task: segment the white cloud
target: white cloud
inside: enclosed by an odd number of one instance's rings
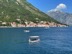
[[[56,8],[57,9],[66,9],[68,7],[64,4],[63,3],[59,4]]]
[[[47,12],[53,11],[62,10],[62,9],[66,9],[68,7],[64,4],[62,3],[58,5],[57,6],[55,9],[51,9],[50,11]]]

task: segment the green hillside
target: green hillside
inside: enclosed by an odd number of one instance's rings
[[[43,21],[47,21],[52,22],[50,21],[56,22],[58,21],[56,21],[52,18],[47,15],[36,8],[28,2],[25,0],[0,0],[0,21],[11,22],[15,21],[16,19],[20,19],[24,21],[27,20],[27,21],[31,21],[36,22],[36,20]]]

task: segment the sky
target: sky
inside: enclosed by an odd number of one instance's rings
[[[28,0],[29,4],[30,3],[37,8],[42,11],[46,13],[49,11],[54,10],[60,10],[70,13],[72,13],[72,0]]]

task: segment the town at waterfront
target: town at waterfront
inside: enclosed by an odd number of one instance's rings
[[[14,22],[4,22],[0,21],[0,27],[67,27],[67,25],[58,23],[45,21],[41,21],[37,23],[30,21],[26,21],[23,23],[22,24],[20,19],[15,19],[18,21]],[[17,23],[18,22],[20,23]]]

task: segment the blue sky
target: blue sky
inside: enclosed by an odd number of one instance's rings
[[[33,3],[33,7],[34,6],[40,10],[46,13],[50,10],[53,9],[54,9],[61,4],[63,4],[67,7],[62,10],[66,12],[72,13],[72,0],[28,0],[28,3],[29,1],[32,5]]]

